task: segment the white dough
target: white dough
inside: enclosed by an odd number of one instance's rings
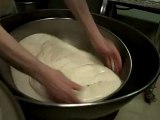
[[[44,63],[53,68],[61,71],[67,77],[71,80],[81,85],[83,90],[79,91],[75,91],[75,93],[79,99],[83,102],[91,102],[103,99],[103,98],[108,96],[118,89],[121,85],[121,81],[117,75],[109,69],[102,64],[100,60],[99,60],[91,54],[85,51],[79,49],[53,36],[46,34],[42,33],[38,33],[29,36],[20,41],[20,44],[23,46],[31,53]],[[22,73],[11,67],[12,75],[15,83],[18,89],[25,94],[35,99],[42,101],[50,101],[47,96],[45,90],[42,85],[35,80],[33,79],[29,76]]]

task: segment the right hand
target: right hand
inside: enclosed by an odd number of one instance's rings
[[[109,68],[114,71],[114,72],[118,74],[118,72],[119,74],[122,68],[122,60],[120,54],[118,50],[112,41],[108,39],[106,39],[102,36],[101,36],[96,39],[92,41],[93,46],[98,53],[104,58],[105,62],[105,63],[107,66]]]
[[[38,82],[40,79],[41,84],[45,87],[48,94],[50,98],[54,101],[58,103],[80,103],[80,101],[76,96],[74,92],[74,90],[80,90],[81,86],[73,82],[63,75],[60,71],[52,69],[48,67],[49,68],[46,68],[40,76],[38,74]]]

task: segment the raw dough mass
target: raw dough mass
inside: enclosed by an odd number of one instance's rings
[[[91,54],[85,51],[79,49],[67,43],[66,43],[58,38],[47,34],[42,33],[38,33],[29,36],[20,41],[20,44],[25,48],[32,54],[37,57],[40,61],[55,69],[59,70],[65,74],[69,79],[83,86],[82,90],[78,92],[76,91],[75,93],[82,102],[91,102],[96,101],[108,96],[118,89],[121,85],[121,81],[117,75],[109,69],[102,64],[100,60],[99,60]],[[35,80],[33,79],[29,76],[19,71],[12,67],[11,68],[12,74],[15,84],[18,89],[19,90],[25,94],[35,99],[42,101],[50,101],[47,96],[47,95],[43,86]]]

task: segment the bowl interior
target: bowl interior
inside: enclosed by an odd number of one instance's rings
[[[31,22],[30,22],[19,27],[10,33],[16,38],[17,42],[18,41],[30,35],[37,33],[45,33],[53,35],[78,48],[89,52],[93,54],[99,58],[100,60],[101,58],[94,50],[87,37],[81,25],[75,20],[67,18],[47,18],[45,19],[38,20]],[[120,88],[115,92],[114,93],[118,92],[125,84],[129,78],[131,71],[132,66],[132,62],[130,54],[126,46],[125,45],[115,34],[108,30],[100,26],[98,26],[100,30],[104,37],[109,38],[113,41],[120,52],[122,58],[123,66],[122,70],[119,75],[120,79],[122,80],[122,84]],[[9,71],[10,70],[2,70],[4,74],[5,74],[7,79],[4,79],[11,83],[14,88],[15,86],[13,82],[13,79]],[[3,64],[1,61],[0,64]],[[111,97],[113,95],[112,93]]]

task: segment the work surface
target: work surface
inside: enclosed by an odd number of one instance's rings
[[[152,8],[160,9],[160,0],[109,0],[111,1],[121,3],[127,4],[140,6]]]

